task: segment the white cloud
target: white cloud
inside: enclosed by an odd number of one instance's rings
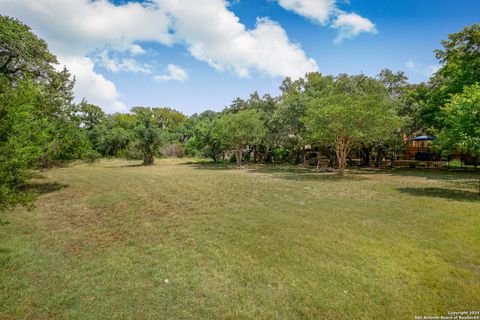
[[[59,56],[60,66],[66,65],[70,71],[75,77],[75,88],[74,88],[77,100],[81,100],[84,97],[90,102],[103,107],[105,111],[112,113],[117,112],[123,112],[127,111],[127,106],[121,102],[119,94],[114,83],[105,79],[102,75],[98,74],[94,71],[94,63],[89,58],[80,56]]]
[[[145,53],[145,50],[140,46],[136,44],[132,44],[128,49],[129,52],[133,55],[137,55]]]
[[[413,72],[421,74],[427,78],[429,78],[441,68],[439,67],[441,66],[437,65],[419,66],[416,62],[411,59],[409,59],[405,64],[406,67]]]
[[[169,81],[171,80],[183,82],[187,80],[188,79],[188,75],[186,71],[182,68],[179,66],[173,64],[169,64],[167,67],[166,73],[165,75],[157,76],[153,77],[158,81]]]
[[[339,35],[334,39],[335,43],[339,43],[345,39],[349,39],[353,38],[357,36],[362,32],[375,34],[378,32],[374,24],[369,20],[358,15],[354,13],[347,14],[343,13],[336,17],[332,24],[332,27],[339,30]]]
[[[93,61],[86,56],[99,51],[109,50],[127,52],[133,55],[143,54],[145,50],[136,42],[152,41],[168,45],[172,44],[172,38],[168,31],[169,20],[164,11],[159,10],[157,5],[150,3],[143,4],[133,3],[117,6],[106,0],[0,0],[0,4],[3,14],[14,16],[30,26],[41,37],[46,40],[53,52],[59,56],[61,64],[66,66],[76,78],[75,92],[78,100],[83,97],[109,111],[125,111],[126,107],[120,100],[120,94],[113,82],[109,81],[103,76],[95,72]],[[121,71],[141,72],[148,73],[145,68],[132,59],[125,59],[121,61],[109,61],[105,66],[115,72]],[[107,62],[100,58],[94,62]]]
[[[160,5],[165,7],[172,19],[172,24],[176,37],[187,44],[189,52],[199,60],[204,61],[217,70],[222,71],[227,70],[232,71],[241,77],[247,77],[251,75],[251,71],[255,70],[273,77],[283,76],[299,77],[310,71],[317,71],[318,67],[315,61],[306,57],[304,52],[299,45],[290,42],[284,29],[277,23],[266,18],[258,19],[255,29],[248,30],[231,11],[227,10],[227,3],[222,0],[203,0],[201,5],[198,5],[198,0],[157,0]]]
[[[130,2],[126,4],[117,6],[106,0],[0,0],[2,14],[8,14],[19,18],[30,26],[43,37],[48,40],[49,45],[57,54],[80,55],[85,55],[99,48],[105,48],[140,53],[143,49],[134,43],[144,41],[152,41],[165,44],[172,44],[172,38],[168,31],[169,19],[164,10],[160,10],[156,4],[149,2],[143,4]]]
[[[329,20],[330,16],[336,9],[335,0],[278,0],[280,5],[287,10],[292,11],[302,16],[306,17],[322,24],[326,24]]]
[[[105,50],[97,55],[98,59],[103,66],[113,73],[117,73],[121,71],[126,72],[141,73],[148,74],[153,73],[148,65],[142,64],[131,58],[120,58],[110,57],[109,52]]]
[[[150,74],[154,72],[154,67],[138,62],[136,56],[146,53],[141,44],[145,42],[159,43],[168,46],[175,44],[185,45],[193,57],[208,64],[219,71],[230,71],[241,77],[249,77],[254,72],[273,77],[290,76],[296,78],[302,76],[307,72],[319,70],[315,60],[308,58],[299,45],[291,42],[283,28],[277,23],[266,18],[259,18],[254,29],[247,29],[233,12],[228,10],[229,3],[225,0],[152,0],[142,3],[134,2],[118,5],[106,0],[0,0],[0,5],[3,14],[16,17],[32,27],[39,36],[45,39],[54,53],[64,57],[74,57],[74,59],[64,59],[70,71],[78,77],[77,86],[83,86],[80,92],[90,91],[100,100],[108,103],[108,108],[121,106],[120,96],[112,82],[95,72],[93,63],[101,64],[114,73],[122,71]],[[84,82],[82,78],[89,78],[108,87],[109,99],[99,98],[98,88],[87,89],[88,81]],[[176,80],[189,78],[176,73],[172,69],[166,74]],[[85,94],[86,98],[93,101],[94,99]],[[93,80],[89,86],[95,86]],[[86,69],[80,68],[81,63]]]
[[[355,13],[347,13],[339,9],[336,4],[337,0],[277,0],[280,6],[287,10],[295,12],[297,14],[314,21],[323,25],[330,23],[331,27],[340,31],[334,42],[339,43],[346,39],[351,39],[357,36],[361,33],[368,33],[375,34],[378,32],[373,22]]]

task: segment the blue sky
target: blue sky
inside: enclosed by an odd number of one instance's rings
[[[346,1],[324,0],[238,0],[227,3],[223,0],[156,0],[140,3],[76,0],[0,0],[0,11],[20,19],[33,27],[34,31],[48,42],[52,50],[77,78],[77,97],[83,96],[110,112],[124,112],[133,106],[168,106],[189,114],[209,109],[220,110],[237,96],[246,97],[254,90],[275,95],[284,76],[296,77],[307,71],[319,71],[325,74],[336,74],[340,73],[376,75],[382,68],[405,71],[412,82],[426,81],[431,73],[438,67],[434,52],[449,33],[457,32],[479,20],[480,1],[474,0],[354,0]]]

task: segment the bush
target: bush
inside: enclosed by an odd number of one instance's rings
[[[160,148],[160,153],[162,156],[169,157],[179,157],[179,158],[183,157],[185,153],[184,154],[183,146],[177,143],[170,143]]]
[[[102,156],[98,151],[94,150],[89,150],[84,154],[84,158],[85,162],[90,163],[94,163],[100,160]]]
[[[136,147],[134,143],[129,143],[126,147],[118,152],[118,157],[127,159],[128,160],[141,160],[143,159],[143,155],[142,151],[138,148]]]

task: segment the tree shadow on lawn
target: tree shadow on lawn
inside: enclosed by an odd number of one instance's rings
[[[249,171],[256,173],[270,174],[277,178],[298,181],[346,181],[344,180],[353,181],[358,181],[365,180],[366,177],[352,172],[346,171],[344,176],[339,176],[337,172],[327,172],[317,171],[315,167],[311,166],[293,165],[290,166],[286,165],[264,165],[256,168],[253,168]]]
[[[55,192],[65,188],[69,186],[68,184],[64,184],[55,182],[40,183],[36,182],[31,182],[27,184],[26,184],[24,188],[25,191],[40,195]]]
[[[409,187],[405,187],[403,188],[396,188],[399,192],[415,196],[426,197],[430,197],[441,198],[449,200],[461,201],[474,202],[480,202],[480,197],[478,192],[471,191],[465,190],[444,188],[432,187],[421,188]]]
[[[313,167],[308,167],[300,165],[284,165],[247,163],[247,164],[238,169],[234,163],[195,162],[186,162],[181,165],[187,165],[193,168],[203,170],[237,170],[255,174],[257,173],[262,174],[269,174],[276,178],[299,181],[305,181],[312,180],[310,181],[328,180],[332,181],[353,180],[357,181],[366,179],[365,177],[355,173],[352,174],[348,172],[342,177],[335,172],[319,172]]]
[[[10,257],[11,251],[11,250],[3,248],[0,247],[0,267],[3,267],[7,265],[10,260],[11,256]]]
[[[114,165],[102,166],[105,168],[128,168],[141,167],[145,166],[143,164],[143,162],[139,162],[141,163],[130,164],[126,164]]]
[[[233,163],[223,163],[219,162],[217,163],[210,161],[190,161],[186,162],[183,162],[179,164],[202,170],[236,170],[237,168],[235,164]],[[243,165],[241,169],[245,168]]]
[[[420,168],[416,169],[404,168],[395,168],[393,169],[367,169],[363,172],[367,174],[381,174],[402,177],[413,177],[424,178],[430,180],[435,180],[447,183],[449,185],[451,185],[453,189],[467,189],[478,190],[480,181],[480,173],[471,171],[459,171],[440,169],[424,169]]]
[[[395,168],[393,169],[387,169],[375,170],[372,172],[378,173],[389,174],[399,176],[423,177],[428,179],[445,180],[457,180],[461,179],[474,180],[478,179],[480,175],[480,172],[466,171],[459,171],[440,169],[434,169],[420,168],[416,169],[404,168]]]
[[[117,166],[112,166],[112,168],[125,168],[140,167],[144,167],[143,163],[139,163],[137,164],[128,164]],[[147,167],[149,166],[144,166],[146,167]]]

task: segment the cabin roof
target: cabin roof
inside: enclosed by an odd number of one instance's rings
[[[409,141],[421,141],[436,140],[437,138],[425,135],[421,135],[423,136],[419,136],[409,139]]]

